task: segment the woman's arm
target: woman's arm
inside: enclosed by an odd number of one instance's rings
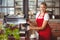
[[[29,25],[37,26],[37,25],[36,21],[31,21],[31,24]]]
[[[49,16],[47,12],[44,17],[44,19],[43,23],[41,27],[32,27],[34,28],[30,27],[30,29],[41,30],[45,29],[46,26],[49,20]]]
[[[37,25],[36,21],[32,21],[31,20],[27,21],[28,24],[33,26],[37,26]]]
[[[43,30],[46,26],[48,22],[49,21],[44,20],[42,26],[43,27],[35,27],[31,25],[30,28],[32,30]]]

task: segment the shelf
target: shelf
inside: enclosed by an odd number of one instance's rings
[[[15,6],[15,8],[22,8],[24,6]]]
[[[14,0],[18,2],[20,1],[24,1],[22,0]]]
[[[15,11],[16,15],[24,16],[23,13],[23,0],[15,0]]]

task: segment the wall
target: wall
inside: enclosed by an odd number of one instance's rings
[[[52,30],[51,29],[52,33],[52,38],[53,40],[57,40],[58,38],[59,36],[60,38],[60,21],[56,21],[58,20],[54,21],[49,21],[49,24]]]

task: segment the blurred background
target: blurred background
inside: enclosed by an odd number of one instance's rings
[[[46,2],[47,5],[47,9],[46,9],[49,14],[50,17],[49,24],[52,30],[51,31],[52,31],[52,36],[51,36],[52,37],[52,40],[60,40],[60,0],[0,0],[0,24],[1,24],[1,22],[3,22],[5,24],[7,21],[6,21],[6,18],[8,15],[9,17],[16,17],[16,16],[19,16],[17,17],[19,19],[19,18],[21,19],[21,18],[23,18],[22,20],[26,21],[25,19],[28,19],[29,18],[31,21],[35,21],[35,17],[37,12],[39,11],[39,6],[41,2]],[[2,18],[4,21],[1,21]],[[20,22],[22,22],[21,20]],[[24,38],[23,36],[22,38]],[[25,39],[23,39],[23,40],[25,40]],[[15,15],[15,16],[12,15]],[[26,18],[24,19],[24,18]],[[24,27],[23,27],[24,28]],[[22,39],[21,39],[22,40]]]
[[[26,0],[28,1],[24,0],[0,0],[0,13],[1,17],[0,15],[1,19],[4,15],[10,14],[9,15],[17,14],[16,15],[20,14],[18,15],[25,16],[26,15],[25,19],[26,17],[33,18],[35,18],[36,13],[39,11],[39,6],[41,2],[46,2],[47,4],[47,10],[49,13],[51,20],[53,15],[55,16],[55,19],[60,19],[60,0]],[[3,15],[2,16],[2,14],[3,14]],[[28,15],[29,15],[29,16],[28,17]],[[30,16],[31,16],[32,17],[30,17]]]

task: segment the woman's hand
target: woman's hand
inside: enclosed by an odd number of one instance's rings
[[[35,27],[31,25],[29,25],[28,27],[27,25],[27,30],[35,30],[33,28]]]
[[[30,24],[30,28],[29,26],[30,30],[35,30],[33,28],[35,27],[31,25]]]
[[[31,30],[32,27],[31,26],[27,26],[27,30]]]
[[[33,26],[31,22],[30,21],[26,22],[31,26]]]

